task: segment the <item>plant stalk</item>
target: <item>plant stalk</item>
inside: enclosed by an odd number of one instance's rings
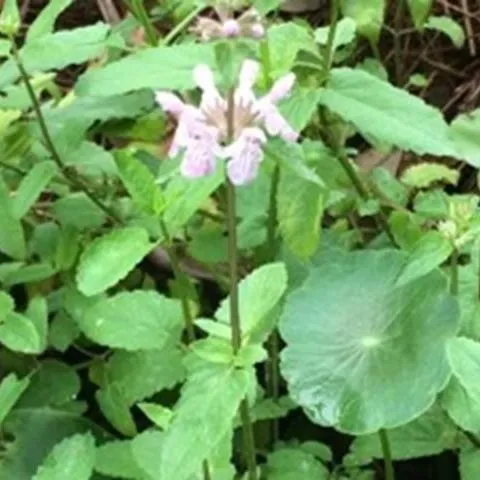
[[[230,293],[229,298],[231,333],[231,342],[234,355],[240,350],[242,337],[239,306],[239,294],[238,283],[239,279],[238,270],[237,230],[236,209],[236,196],[235,187],[227,178],[227,214],[228,246]],[[258,480],[256,466],[255,445],[252,421],[250,415],[248,402],[245,397],[240,404],[240,414],[243,432],[244,450],[244,454],[248,470],[248,480]],[[228,139],[231,141],[234,137],[234,92],[232,88],[228,95],[228,109],[227,113],[228,129]]]
[[[121,218],[117,215],[115,211],[100,201],[76,172],[72,172],[64,162],[58,152],[55,146],[49,131],[38,100],[31,84],[29,76],[25,69],[21,60],[19,52],[14,39],[10,37],[12,48],[13,57],[19,70],[21,78],[25,86],[37,119],[43,137],[47,148],[57,166],[66,179],[74,186],[81,190],[103,211],[113,220],[118,223],[122,223]]]
[[[340,13],[340,9],[339,0],[331,0],[330,5],[330,24],[328,36],[327,40],[326,51],[324,59],[324,64],[325,80],[327,80],[333,63],[334,51],[334,44]]]
[[[387,433],[384,429],[380,429],[379,434],[380,440],[384,459],[385,471],[385,480],[395,480],[395,475],[392,460],[391,450],[389,441]]]
[[[158,41],[157,34],[153,26],[146,9],[143,0],[125,0],[124,2],[132,14],[143,27],[147,38],[148,43],[153,47],[158,46]]]
[[[459,284],[459,274],[458,269],[459,253],[456,247],[454,249],[451,256],[450,263],[450,293],[454,296],[458,296]]]
[[[195,9],[184,18],[164,37],[163,41],[163,45],[169,45],[192,21],[200,14],[202,10],[204,10],[205,6],[200,6]]]

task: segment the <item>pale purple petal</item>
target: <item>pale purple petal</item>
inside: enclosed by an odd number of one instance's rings
[[[193,75],[194,80],[197,86],[203,91],[207,91],[216,90],[215,82],[213,73],[210,67],[204,64],[199,64],[194,68]]]
[[[216,167],[216,155],[219,149],[218,140],[218,130],[213,128],[206,127],[205,125],[198,125],[198,131],[191,136],[188,142],[183,161],[180,168],[182,175],[188,178],[199,178],[210,174],[214,172]]]
[[[260,39],[264,37],[266,32],[264,26],[260,23],[256,23],[250,26],[250,32],[252,36],[252,37],[256,39]]]
[[[259,166],[263,159],[262,144],[266,142],[265,134],[259,128],[246,128],[235,142],[225,149],[225,155],[231,158],[227,165],[227,173],[230,180],[234,185],[239,186],[247,184],[255,179],[258,172]]]
[[[246,59],[242,64],[239,76],[238,88],[241,90],[251,90],[256,82],[259,72],[260,68],[260,64],[255,61],[250,59]]]
[[[295,83],[296,79],[295,74],[290,73],[277,80],[274,84],[271,89],[265,97],[269,101],[274,104],[278,102],[289,95]]]
[[[299,134],[294,130],[283,116],[275,105],[264,100],[258,103],[257,106],[260,117],[264,124],[267,132],[273,136],[279,136],[285,140],[291,142],[295,142],[298,138]]]
[[[239,22],[233,19],[228,19],[222,24],[222,28],[223,34],[227,37],[235,37],[239,35],[241,30],[241,26],[240,26]]]
[[[185,106],[184,102],[176,95],[166,91],[157,91],[155,95],[156,101],[164,111],[169,113],[173,115],[178,118],[184,110]]]

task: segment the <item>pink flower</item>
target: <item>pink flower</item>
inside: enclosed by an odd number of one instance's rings
[[[196,66],[193,73],[195,82],[202,92],[199,107],[186,104],[177,96],[169,92],[157,91],[156,100],[164,110],[175,117],[178,123],[169,154],[174,157],[183,151],[184,157],[181,166],[181,172],[185,177],[196,178],[210,174],[215,171],[217,158],[228,158],[227,175],[234,185],[246,185],[255,178],[263,158],[263,146],[267,140],[264,130],[270,135],[279,136],[285,140],[295,142],[298,138],[298,134],[281,114],[277,106],[278,102],[290,94],[295,82],[295,76],[291,73],[279,79],[267,94],[258,99],[253,89],[260,70],[258,62],[248,59],[243,62],[239,75],[238,83],[234,93],[233,112],[230,112],[233,119],[233,125],[229,125],[229,115],[227,102],[221,95],[216,87],[213,73],[209,67],[201,64]]]

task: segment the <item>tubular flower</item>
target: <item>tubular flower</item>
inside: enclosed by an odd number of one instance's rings
[[[290,126],[277,107],[278,102],[290,94],[295,82],[295,75],[289,74],[280,78],[265,96],[257,98],[253,90],[259,71],[259,63],[248,59],[242,64],[236,89],[233,93],[232,106],[222,97],[215,84],[213,73],[207,65],[198,65],[193,72],[194,81],[203,94],[198,107],[184,103],[180,98],[170,92],[160,91],[156,93],[156,100],[160,106],[177,120],[177,126],[169,153],[172,157],[184,152],[181,173],[186,177],[195,178],[207,175],[214,172],[217,158],[227,159],[227,174],[231,182],[236,185],[246,185],[255,178],[263,158],[263,146],[267,140],[266,133],[272,136],[279,136],[287,141],[293,142],[298,139],[298,133]]]
[[[257,10],[253,8],[247,10],[235,19],[232,15],[232,9],[221,3],[214,7],[218,20],[206,17],[200,17],[191,31],[199,36],[204,41],[208,41],[219,38],[246,37],[250,37],[256,39],[262,38],[265,33],[265,29],[262,24],[261,17]]]

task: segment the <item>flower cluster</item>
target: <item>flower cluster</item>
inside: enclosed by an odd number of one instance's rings
[[[263,37],[265,33],[265,29],[261,21],[261,17],[257,10],[252,8],[247,10],[235,19],[231,14],[231,9],[223,4],[220,4],[214,7],[218,17],[218,20],[206,17],[200,17],[197,21],[196,25],[192,28],[192,32],[198,35],[203,41],[207,41],[218,38],[246,37],[250,37],[255,39],[259,39]]]
[[[227,174],[231,182],[236,185],[244,185],[250,182],[256,177],[259,166],[263,159],[262,147],[267,141],[267,134],[280,137],[287,141],[295,142],[298,136],[279,111],[277,103],[291,93],[295,81],[294,73],[290,73],[279,79],[267,94],[259,98],[255,95],[253,88],[259,73],[259,64],[255,61],[247,59],[242,65],[237,86],[230,100],[223,99],[215,85],[213,73],[207,65],[198,65],[193,72],[195,82],[202,92],[201,100],[198,107],[185,103],[177,96],[171,92],[161,91],[156,92],[156,99],[159,105],[176,119],[178,123],[169,153],[172,158],[180,153],[184,154],[180,172],[186,177],[193,178],[205,176],[215,171],[217,158],[227,159]]]

